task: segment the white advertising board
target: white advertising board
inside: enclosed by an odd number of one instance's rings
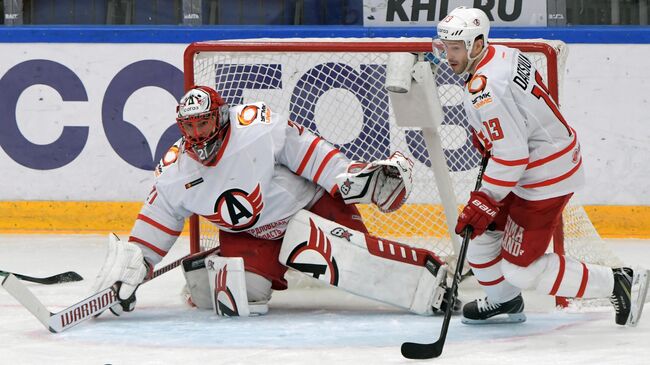
[[[182,55],[186,45],[180,44],[0,44],[0,150],[0,200],[50,200],[139,201],[146,196],[153,180],[152,169],[158,158],[179,135],[174,122],[174,107],[182,92]],[[562,111],[577,131],[582,145],[588,184],[580,195],[582,204],[650,205],[650,168],[648,164],[650,131],[647,127],[648,102],[639,61],[650,57],[650,45],[581,45],[571,44],[564,83]]]
[[[547,0],[489,0],[485,1],[465,0],[450,0],[446,1],[424,0],[363,0],[363,26],[374,27],[379,26],[383,27],[390,26],[434,26],[455,8],[459,6],[474,7],[484,10],[490,19],[492,26],[547,26]]]

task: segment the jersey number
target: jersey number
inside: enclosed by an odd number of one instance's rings
[[[500,122],[498,118],[493,118],[488,121],[484,121],[483,124],[486,130],[491,141],[501,140],[504,136],[503,131],[500,125]]]
[[[543,99],[547,105],[551,110],[557,118],[566,128],[571,136],[571,130],[566,121],[562,115],[554,101],[553,101],[549,95],[549,91],[543,82],[541,75],[536,71],[535,74],[535,80],[538,85],[534,85],[531,91],[534,96],[539,99]]]

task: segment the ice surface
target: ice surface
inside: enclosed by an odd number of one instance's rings
[[[209,312],[190,308],[181,299],[180,293],[184,280],[178,268],[143,286],[138,290],[138,305],[134,312],[118,318],[108,313],[59,334],[51,334],[4,290],[0,289],[0,364],[309,364],[405,364],[415,362],[401,357],[399,347],[403,341],[431,342],[438,338],[441,317],[420,317],[328,288],[291,289],[273,294],[269,315],[252,318],[218,318]],[[551,299],[525,294],[528,322],[516,325],[470,326],[461,324],[458,317],[452,320],[447,341],[442,357],[431,361],[440,364],[650,364],[650,318],[642,319],[637,328],[625,328],[614,325],[612,308],[554,311]],[[55,285],[27,284],[51,311],[57,311],[88,296],[92,282],[104,259],[106,237],[91,235],[0,235],[0,269],[35,276],[47,276],[69,270],[75,270],[87,279],[81,282]],[[608,240],[608,244],[626,262],[650,266],[650,242],[639,240]],[[187,252],[187,240],[182,238],[165,261],[174,260]],[[478,294],[470,283],[462,293],[466,299]]]

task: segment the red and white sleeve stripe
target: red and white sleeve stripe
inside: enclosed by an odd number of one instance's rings
[[[305,129],[301,130],[289,125],[286,131],[286,136],[280,150],[275,153],[280,163],[286,166],[297,174],[316,183],[331,193],[336,191],[335,177],[346,170],[349,161],[340,151],[331,144],[322,138],[317,136]]]
[[[184,219],[180,219],[168,213],[164,201],[159,195],[160,199],[156,199],[152,204],[145,203],[137,217],[129,238],[129,242],[132,242],[142,247],[145,258],[150,262],[154,264],[158,263],[168,252],[182,231],[184,223]]]

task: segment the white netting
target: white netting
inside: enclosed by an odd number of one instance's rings
[[[384,87],[387,52],[371,50],[375,42],[354,42],[359,46],[353,49],[343,40],[339,40],[319,52],[303,50],[294,42],[283,49],[275,42],[273,51],[261,41],[238,52],[230,47],[227,51],[219,50],[219,42],[203,47],[200,53],[188,55],[193,58],[193,70],[186,70],[186,77],[193,77],[190,83],[215,87],[230,105],[263,100],[275,111],[308,128],[338,146],[350,159],[368,161],[385,158],[398,149],[415,161],[413,193],[405,206],[395,213],[382,214],[373,206],[360,206],[363,218],[372,234],[431,249],[444,258],[453,255],[453,249],[436,185],[421,130],[398,127],[395,122],[388,94]],[[439,130],[446,160],[455,190],[457,202],[464,203],[474,184],[480,157],[471,145],[467,132],[468,124],[462,104],[463,82],[443,63],[436,76],[445,117]],[[564,246],[567,253],[584,261],[607,264],[619,264],[617,260],[605,246],[581,207],[571,205],[565,212]],[[546,55],[534,51],[518,39],[517,45],[529,56],[548,82],[550,89],[558,90],[557,75],[548,75]],[[201,246],[206,247],[216,245],[216,228],[204,220],[200,227]],[[403,52],[413,46],[414,53],[422,49],[422,42],[398,41]],[[560,41],[551,44],[559,54],[560,75],[563,68],[565,47]],[[301,43],[307,47],[316,40]]]

